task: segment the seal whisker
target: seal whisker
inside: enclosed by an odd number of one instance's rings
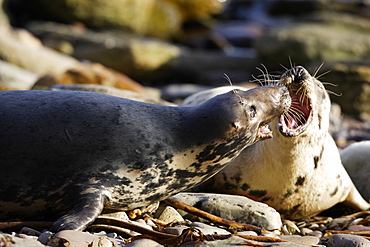
[[[314,72],[312,76],[318,79],[320,76],[318,77],[316,77],[317,74],[324,64],[324,62],[322,62],[314,71]]]
[[[318,79],[323,76],[331,72],[331,70],[328,70],[324,72],[317,76],[316,79]]]
[[[229,83],[232,88],[233,93],[237,96],[239,97],[240,101],[241,104],[244,105],[244,100],[243,102],[242,98],[237,92],[234,87],[234,85],[233,85],[231,80],[229,76],[225,73],[224,72],[224,77]]]
[[[285,68],[285,72],[286,71],[290,70],[282,64],[281,63],[279,64],[284,70]]]
[[[327,85],[334,86],[332,87],[337,87],[338,85],[338,84],[327,82],[322,82],[322,84]]]
[[[255,79],[250,82],[258,82],[258,84],[261,84],[259,85],[263,86],[263,81],[259,79],[253,75],[252,74],[252,78]]]
[[[330,90],[325,89],[327,90],[325,91],[329,94],[336,95],[334,96],[341,97],[342,95],[342,93],[336,93]]]
[[[269,83],[268,76],[267,78],[265,73],[261,68],[257,67],[255,68],[261,72],[263,74],[258,76],[262,76],[263,77],[262,81],[266,84],[263,85],[269,85]]]
[[[291,58],[289,55],[289,61],[291,69],[294,69],[295,67],[295,63],[293,63]]]
[[[261,65],[264,69],[263,71],[261,68],[257,67],[255,68],[257,69],[261,72],[263,77],[263,81],[267,83],[264,85],[274,85],[275,80],[273,75],[271,75],[268,71],[268,70],[264,64],[261,64]]]

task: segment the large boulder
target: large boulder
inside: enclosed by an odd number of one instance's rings
[[[322,71],[331,71],[322,77],[322,81],[331,83],[325,87],[334,93],[331,96],[332,101],[338,103],[344,112],[351,115],[358,115],[362,113],[370,114],[370,60],[364,60],[362,61],[351,61],[333,62],[324,64]],[[330,84],[335,84],[335,86],[330,86]]]
[[[169,38],[174,36],[180,31],[182,23],[187,19],[192,18],[202,18],[218,12],[223,8],[224,3],[216,0],[112,0],[108,1],[92,0],[36,0],[32,1],[24,0],[18,0],[23,3],[13,8],[27,8],[34,16],[30,18],[42,18],[67,23],[80,22],[90,27],[101,28],[111,28],[128,29],[139,34],[152,36],[162,38]]]
[[[313,62],[324,62],[340,60],[358,60],[370,56],[370,41],[368,33],[370,29],[370,20],[359,16],[341,13],[333,13],[326,12],[313,15],[309,18],[284,27],[269,30],[266,34],[257,39],[254,45],[262,61],[269,69],[275,68],[284,61],[288,61],[288,57],[296,64],[300,64],[307,65]]]
[[[69,47],[70,55],[80,60],[88,60],[94,62],[100,63],[108,67],[124,73],[138,81],[144,81],[153,82],[167,80],[173,80],[196,83],[200,81],[212,81],[212,83],[222,81],[224,85],[228,82],[223,78],[223,73],[227,73],[234,82],[235,78],[232,73],[243,73],[242,78],[247,79],[251,70],[256,66],[254,59],[249,57],[228,55],[221,51],[204,51],[194,50],[190,48],[176,45],[166,41],[149,37],[145,37],[122,31],[104,31],[82,30],[72,26],[49,22],[41,23],[35,23],[28,26],[29,30],[43,41],[46,46],[61,50],[60,47]]]

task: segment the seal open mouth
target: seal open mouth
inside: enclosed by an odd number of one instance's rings
[[[292,137],[296,136],[300,134],[306,129],[308,122],[312,109],[310,100],[304,92],[303,94],[301,89],[289,89],[289,93],[291,97],[292,102],[288,112],[280,116],[278,126],[279,130],[283,135],[288,137]]]

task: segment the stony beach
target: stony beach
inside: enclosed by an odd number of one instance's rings
[[[151,0],[133,2],[129,0],[113,0],[108,4],[101,2],[55,0],[52,4],[46,0],[33,1],[21,0],[0,0],[0,90],[59,90],[92,91],[155,104],[177,106],[188,96],[201,91],[219,86],[229,85],[225,73],[235,86],[255,87],[262,83],[278,79],[282,72],[294,65],[302,65],[322,81],[330,95],[332,103],[329,132],[333,136],[339,151],[354,143],[370,140],[370,35],[370,5],[365,1],[354,2],[336,1],[289,1],[189,0],[185,1]],[[0,223],[0,247],[12,247],[73,246],[78,247],[143,246],[147,247],[174,246],[280,246],[295,247],[306,246],[351,247],[370,246],[370,211],[356,212],[341,210],[337,213],[332,211],[305,219],[295,220],[284,219],[276,210],[266,205],[241,196],[206,193],[183,192],[157,204],[134,210],[101,215],[90,227],[83,231],[72,231],[66,230],[55,233],[48,230],[54,222],[34,221],[30,222],[14,219]],[[354,181],[358,189],[368,183],[366,174],[362,174],[364,179]]]
[[[0,234],[0,243],[4,246],[19,246],[23,247],[36,246],[135,246],[157,247],[162,246],[256,246],[328,246],[332,247],[343,246],[370,246],[369,235],[369,211],[360,212],[336,218],[320,216],[298,221],[281,220],[279,214],[273,209],[264,204],[255,202],[244,197],[212,194],[186,193],[181,193],[172,198],[181,202],[186,202],[185,206],[191,209],[190,204],[196,204],[210,212],[215,212],[213,216],[207,220],[195,215],[200,215],[197,210],[193,215],[191,210],[187,212],[168,205],[174,202],[163,202],[144,209],[131,211],[127,213],[122,212],[101,216],[97,222],[112,219],[125,224],[119,224],[113,220],[108,222],[112,225],[94,224],[84,232],[65,230],[55,234],[47,230],[41,231],[25,226],[16,232]],[[255,226],[260,226],[260,229],[252,229],[246,230],[248,226],[234,222],[251,222]],[[216,216],[217,212],[221,215],[229,217],[221,218]],[[218,218],[225,220],[221,225]],[[131,220],[129,216],[137,218]],[[29,223],[31,227],[35,223]],[[128,228],[117,226],[120,225]]]

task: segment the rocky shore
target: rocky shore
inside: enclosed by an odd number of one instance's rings
[[[104,215],[97,220],[93,225],[83,232],[66,230],[57,233],[53,233],[46,230],[39,231],[41,224],[52,224],[52,222],[39,222],[37,227],[34,222],[18,222],[17,228],[28,224],[35,227],[23,227],[19,230],[9,233],[0,233],[0,243],[4,246],[36,247],[41,246],[102,246],[106,247],[113,246],[145,246],[149,247],[170,246],[257,246],[328,246],[332,247],[345,246],[370,246],[370,241],[367,239],[370,233],[369,219],[370,212],[361,212],[336,218],[320,216],[298,221],[281,220],[279,214],[273,209],[264,204],[239,196],[191,193],[180,193],[174,197],[159,204],[137,210]],[[205,211],[191,208],[193,203]],[[254,225],[249,225],[236,222],[248,222]],[[2,222],[0,229],[5,226]],[[210,214],[204,211],[215,213]],[[182,207],[186,207],[184,212]]]
[[[112,1],[60,0],[51,1],[0,0],[0,90],[76,90],[93,91],[156,104],[176,105],[189,95],[207,89],[228,84],[224,74],[231,78],[234,85],[255,85],[266,80],[274,79],[293,64],[305,66],[325,83],[326,89],[331,92],[332,106],[330,120],[330,131],[340,150],[352,143],[370,139],[370,18],[370,4],[365,1],[293,1],[185,0]],[[0,246],[34,247],[41,246],[130,246],[295,246],[370,246],[370,212],[350,212],[330,217],[326,215],[296,221],[284,220],[275,209],[243,197],[226,195],[180,193],[173,198],[188,205],[186,212],[167,200],[149,208],[103,216],[89,228],[84,231],[65,231],[54,233],[47,231],[52,222],[0,222]]]

